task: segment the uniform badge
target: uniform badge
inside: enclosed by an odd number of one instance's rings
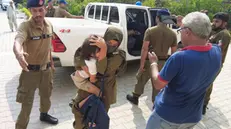
[[[39,5],[43,5],[43,0],[39,0]]]

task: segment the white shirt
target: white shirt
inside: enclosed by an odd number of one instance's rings
[[[14,7],[8,6],[7,9],[7,16],[10,18],[15,18],[16,16],[16,11],[14,5],[12,6]]]
[[[86,65],[88,68],[88,72],[89,70],[90,75],[96,75],[97,73],[96,63],[96,59],[92,58],[89,59],[91,60],[85,60]],[[84,78],[89,78],[89,75],[83,70],[77,70],[80,76]]]

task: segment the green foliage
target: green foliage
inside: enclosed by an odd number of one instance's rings
[[[204,10],[208,10],[210,19],[216,12],[224,11],[229,10],[227,9],[231,7],[231,4],[223,4],[222,1],[224,0],[177,0],[165,0],[165,4],[164,2],[163,6],[169,9],[173,14],[180,15],[185,15],[191,12],[196,11]]]
[[[71,14],[78,15],[83,15],[84,13],[84,9],[86,5],[90,2],[104,2],[104,0],[68,0],[68,10]]]
[[[144,6],[155,7],[155,0],[145,0],[143,3]]]
[[[229,12],[230,15],[231,13],[231,4],[223,3],[221,2],[225,0],[157,0],[141,0],[144,6],[155,7],[155,3],[156,5],[157,3],[170,10],[172,14],[179,15],[183,15],[183,16],[191,12],[196,11],[204,10],[208,10],[209,14],[208,14],[210,18],[217,12],[223,11],[225,12]],[[71,14],[78,15],[83,15],[85,6],[90,2],[107,2],[126,3],[135,4],[136,1],[139,1],[137,0],[67,0],[68,2],[68,10]],[[21,9],[26,6],[26,4],[27,0],[23,0],[22,7],[19,9]],[[25,8],[24,11],[26,11]]]
[[[32,16],[30,12],[27,8],[24,7],[19,10],[23,12],[26,14],[27,18],[31,17]]]

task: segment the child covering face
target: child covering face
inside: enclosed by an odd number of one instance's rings
[[[86,67],[82,67],[82,69],[80,70],[76,70],[71,76],[76,86],[81,89],[86,89],[86,90],[92,85],[91,83],[95,83],[96,81],[96,76],[97,72],[96,63],[98,59],[99,55],[100,48],[96,47],[98,46],[89,45],[93,42],[90,42],[90,38],[86,38],[82,45],[80,49],[80,56],[84,61],[86,65]],[[90,78],[90,82],[89,82],[88,78]]]

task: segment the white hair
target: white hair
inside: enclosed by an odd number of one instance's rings
[[[199,12],[193,12],[188,14],[183,18],[182,22],[184,26],[185,27],[186,27],[190,28],[193,33],[197,36],[203,39],[204,39],[208,38],[211,32],[211,23],[209,18],[206,14]]]

